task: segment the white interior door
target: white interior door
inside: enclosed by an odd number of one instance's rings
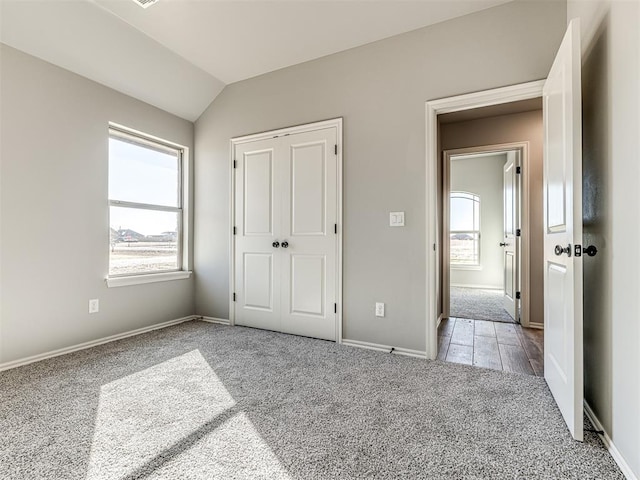
[[[504,285],[503,307],[515,321],[517,317],[517,306],[516,293],[518,289],[518,249],[516,231],[518,224],[518,213],[517,170],[516,152],[509,152],[507,155],[507,160],[503,168],[503,185],[504,205],[503,209],[504,217],[504,228],[503,241],[500,245],[503,247]]]
[[[336,340],[336,324],[335,320],[337,244],[336,240],[337,208],[337,133],[335,128],[331,128],[283,137],[284,147],[282,193],[283,201],[282,230],[282,250],[280,254],[283,261],[282,278],[282,331],[295,334],[331,340]]]
[[[278,331],[280,326],[281,306],[280,301],[281,293],[279,280],[282,267],[277,248],[272,247],[281,228],[282,199],[277,190],[276,177],[278,173],[277,157],[279,153],[277,144],[272,139],[236,145],[235,150],[236,167],[235,178],[235,294],[235,324]]]
[[[338,253],[337,231],[338,195],[337,128],[325,128],[317,130],[278,136],[274,138],[236,145],[235,153],[236,166],[235,183],[235,290],[236,294],[235,315],[236,324],[336,341]]]
[[[544,192],[544,329],[544,368],[545,378],[571,433],[576,440],[583,440],[583,375],[582,258],[576,255],[575,244],[581,245],[582,229],[581,70],[580,30],[578,20],[573,19],[570,23],[543,89],[544,141],[545,148],[543,176]]]

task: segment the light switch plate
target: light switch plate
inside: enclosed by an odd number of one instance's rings
[[[394,226],[396,227],[403,226],[405,225],[404,220],[404,213],[406,212],[390,212],[390,226]]]
[[[99,312],[99,299],[93,299],[89,300],[89,312],[90,314]]]

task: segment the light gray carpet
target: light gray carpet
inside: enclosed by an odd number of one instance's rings
[[[450,316],[452,317],[503,322],[508,323],[515,323],[514,319],[509,315],[503,307],[503,294],[502,290],[456,287],[450,287],[450,288]]]
[[[584,444],[572,441],[543,379],[436,361],[432,362],[354,348],[317,340],[237,327],[227,327],[198,322],[187,323],[0,373],[0,479],[251,479],[418,478],[441,479],[620,479],[624,478],[595,434],[587,433]]]

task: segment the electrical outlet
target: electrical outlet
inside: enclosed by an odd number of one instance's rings
[[[90,314],[99,312],[99,299],[90,299],[89,302],[89,312]]]
[[[378,317],[384,317],[385,315],[385,305],[386,304],[377,302],[375,305],[375,315]]]

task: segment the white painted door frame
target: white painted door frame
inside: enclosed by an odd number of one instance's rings
[[[337,245],[336,274],[336,300],[337,304],[336,321],[336,343],[342,343],[343,335],[342,305],[343,251],[343,151],[343,118],[336,118],[312,123],[294,126],[232,138],[230,142],[230,219],[229,230],[230,234],[229,279],[229,319],[230,325],[235,325],[235,304],[233,292],[235,284],[235,249],[234,234],[235,204],[235,178],[234,159],[235,145],[282,136],[314,131],[329,128],[336,128],[337,134],[337,231],[336,239]]]
[[[440,208],[440,200],[438,196],[438,181],[437,168],[439,160],[438,124],[437,115],[472,109],[541,97],[544,80],[543,80],[434,100],[426,102],[426,142],[425,147],[426,179],[426,261],[426,354],[428,359],[435,359],[437,355],[438,294],[440,290],[439,260],[441,247],[440,242],[441,235],[438,226],[438,212]]]
[[[442,312],[445,317],[449,314],[450,306],[450,276],[449,245],[447,239],[449,228],[449,206],[446,200],[450,193],[450,162],[452,158],[477,154],[505,153],[513,151],[518,151],[522,174],[519,187],[520,191],[519,220],[518,228],[521,228],[520,247],[518,255],[519,269],[519,288],[522,297],[520,302],[522,327],[530,327],[530,297],[529,293],[530,283],[529,279],[530,265],[530,200],[529,173],[530,169],[529,142],[525,141],[446,150],[443,156],[443,183],[441,204],[443,216],[442,220],[443,228],[441,243],[442,259]]]

